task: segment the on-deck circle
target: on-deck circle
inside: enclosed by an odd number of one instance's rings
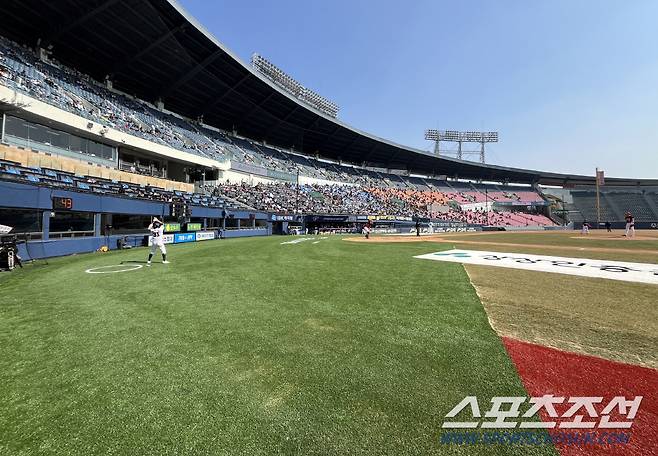
[[[111,265],[92,268],[86,270],[85,273],[96,274],[118,273],[125,272],[134,271],[142,268],[142,265],[136,264],[138,265]],[[122,268],[124,269],[106,270],[110,268]]]

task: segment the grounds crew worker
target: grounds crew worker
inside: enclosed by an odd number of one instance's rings
[[[163,264],[167,264],[169,263],[166,259],[166,248],[164,244],[164,224],[156,217],[154,217],[152,222],[148,228],[151,233],[152,239],[147,265],[150,266],[152,258],[157,248],[159,248],[162,254]]]

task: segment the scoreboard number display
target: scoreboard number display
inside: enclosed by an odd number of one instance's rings
[[[53,197],[52,200],[52,205],[54,210],[72,210],[73,208],[73,199],[68,197]]]

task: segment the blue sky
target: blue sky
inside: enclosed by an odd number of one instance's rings
[[[422,138],[425,128],[500,131],[500,143],[489,148],[488,162],[551,171],[593,174],[595,166],[604,169],[608,176],[658,178],[658,0],[535,0],[531,1],[513,0],[411,0],[407,2],[388,0],[277,1],[215,0],[180,0],[181,4],[223,43],[245,61],[256,51],[309,87],[340,105],[339,117],[353,126],[397,142],[427,150],[432,146]]]

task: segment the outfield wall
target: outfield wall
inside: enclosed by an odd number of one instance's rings
[[[137,233],[103,235],[103,218],[113,214],[170,217],[171,204],[166,202],[145,200],[116,196],[111,196],[0,180],[0,209],[22,209],[33,210],[34,218],[40,221],[40,228],[24,232],[18,230],[11,234],[24,235],[28,238],[41,238],[19,246],[19,254],[26,259],[35,259],[69,255],[97,251],[102,245],[116,250],[118,239],[128,237],[128,244],[135,246],[142,245],[146,232],[140,232],[143,228],[138,228]],[[221,223],[222,236],[227,238],[270,235],[272,231],[267,214],[261,212],[225,210],[221,208],[190,205],[192,216],[203,232],[206,227],[218,227],[217,223]],[[51,230],[51,219],[56,213],[78,213],[93,214],[93,229],[89,228],[85,231],[70,231],[54,233]],[[53,208],[53,197],[71,198],[73,205],[67,210]],[[1,219],[0,223],[11,226],[16,225],[12,219]],[[180,242],[190,242],[182,237]],[[182,234],[190,235],[196,232]]]
[[[144,239],[148,236],[147,232],[133,235],[116,235],[61,239],[55,239],[31,241],[19,245],[19,254],[25,261],[94,252],[98,250],[103,246],[107,246],[111,250],[117,250],[117,241],[123,238],[127,240],[127,245],[133,248],[142,247]],[[270,229],[237,229],[224,231],[221,237],[226,238],[265,236],[270,234]],[[180,233],[181,238],[168,244],[204,242],[212,239],[208,236],[204,239],[184,239],[190,235],[195,235],[199,233]],[[218,235],[213,231],[213,239],[218,240]],[[146,249],[143,249],[144,255],[146,255]]]
[[[635,228],[639,230],[647,229],[648,230],[658,230],[658,219],[657,221],[653,221],[635,222]],[[623,222],[611,222],[611,229],[625,229],[627,223]],[[597,222],[588,222],[591,229],[598,229],[605,230],[604,222],[600,222],[597,227]],[[576,230],[581,230],[584,222],[578,222],[573,224],[573,228]]]
[[[19,244],[19,255],[25,260],[41,259],[76,254],[93,252],[106,245],[112,250],[116,249],[117,241],[125,236],[119,235],[106,236],[60,239],[54,239],[34,241],[30,241],[24,244]],[[134,242],[127,244],[133,246],[141,246],[142,240],[146,234],[134,235]]]

